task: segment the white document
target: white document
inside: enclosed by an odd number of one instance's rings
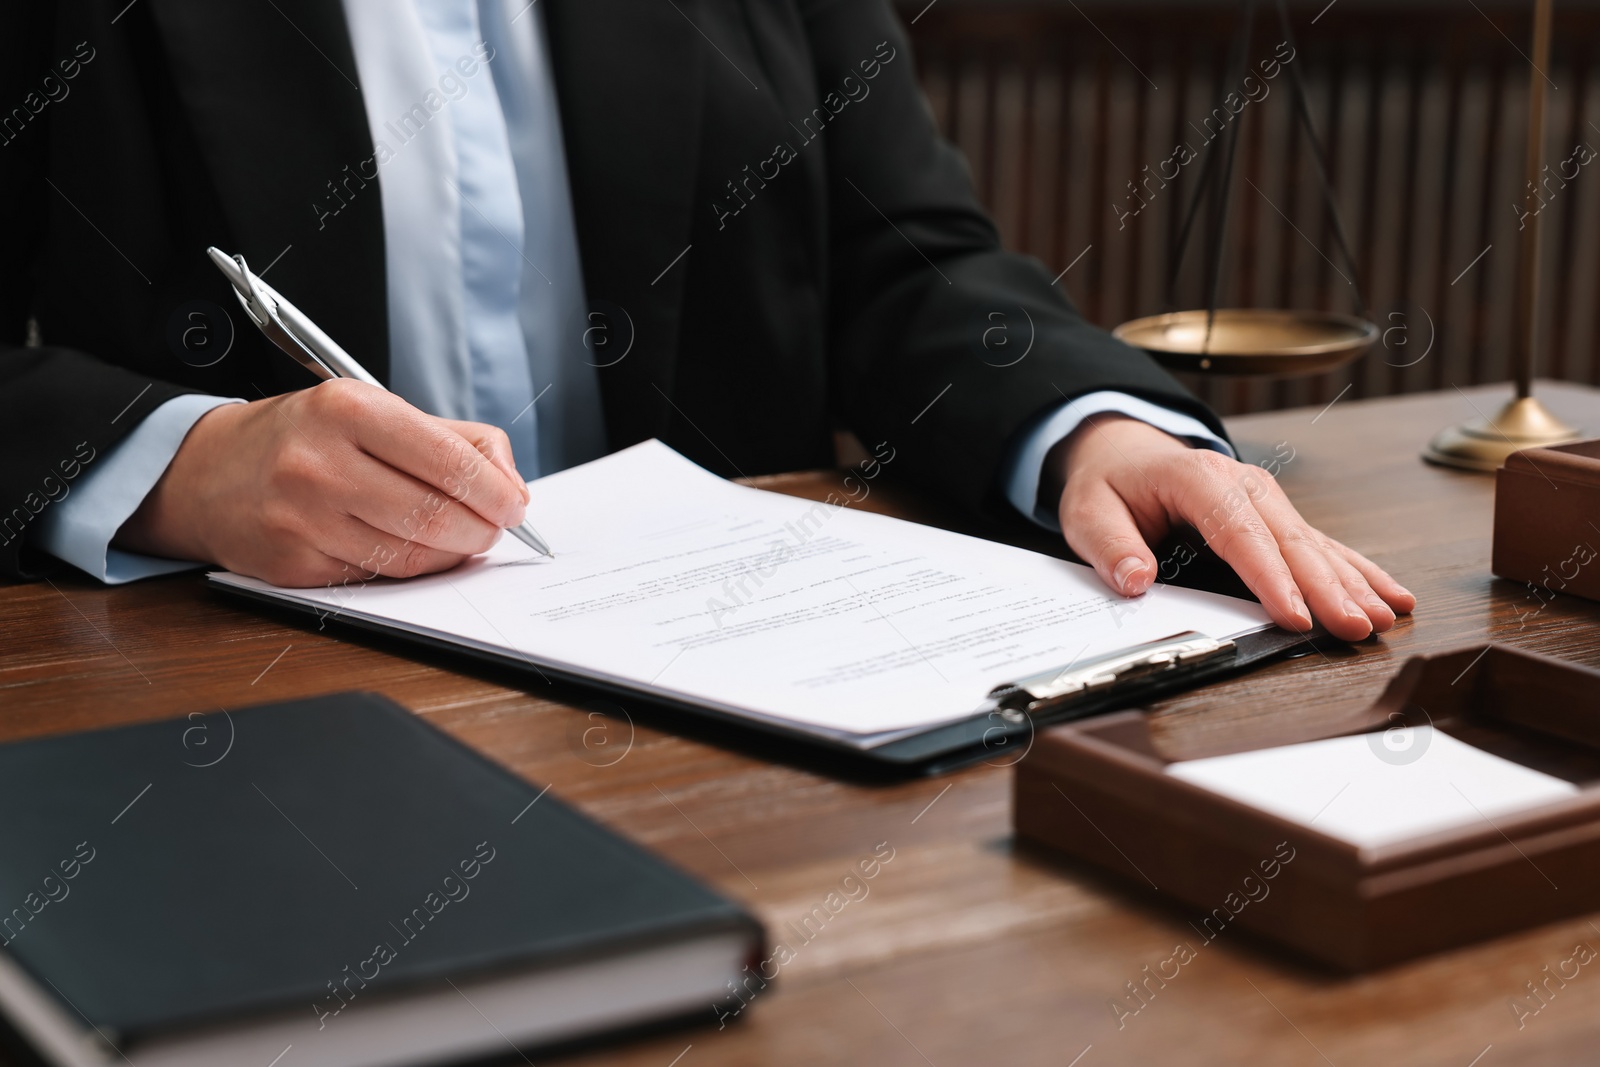
[[[618,681],[741,715],[771,719],[861,740],[969,716],[995,685],[1189,629],[1223,639],[1269,627],[1265,610],[1251,601],[1160,585],[1133,602],[1111,594],[1090,568],[1012,547],[862,511],[737,485],[707,472],[655,440],[533,482],[528,516],[556,553],[545,559],[511,537],[450,572],[403,581],[379,580],[318,589],[281,589],[231,573],[212,576],[228,584],[468,646],[500,652],[598,679]]]
[[[1165,770],[1171,775],[1366,849],[1440,831],[1471,825],[1488,826],[1511,814],[1571,797],[1579,791],[1574,784],[1483,751],[1430,726],[1349,736],[1169,764]]]

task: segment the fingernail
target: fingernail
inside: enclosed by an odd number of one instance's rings
[[[1297,593],[1291,593],[1289,598],[1291,614],[1299,622],[1309,625],[1311,620],[1302,597]]]
[[[525,505],[530,501],[531,497],[530,491],[528,485],[519,476],[516,480],[521,489],[521,494]]]
[[[1379,597],[1375,594],[1368,594],[1365,599],[1368,606],[1372,609],[1381,612],[1387,612],[1392,614],[1393,610]]]
[[[1142,572],[1145,568],[1144,562],[1137,557],[1127,557],[1118,563],[1113,572],[1113,579],[1117,588],[1125,594],[1131,595],[1136,591],[1133,582],[1136,575]]]

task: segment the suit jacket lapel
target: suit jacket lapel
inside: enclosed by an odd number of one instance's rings
[[[226,251],[242,253],[258,273],[271,265],[270,281],[383,381],[388,375],[387,308],[382,213],[371,140],[348,32],[338,0],[274,0],[270,3],[218,3],[213,0],[147,0],[166,48],[177,89],[195,132],[232,233],[218,233],[214,241]]]
[[[632,341],[627,356],[599,371],[612,447],[662,433],[670,416],[682,300],[693,251],[687,253],[702,111],[702,74],[706,45],[693,26],[694,0],[661,3],[632,0],[542,0],[562,117],[581,256],[590,306],[611,316],[613,348]]]

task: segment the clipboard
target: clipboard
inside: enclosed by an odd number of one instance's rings
[[[1129,707],[1232,675],[1269,660],[1313,652],[1321,629],[1303,635],[1275,627],[1225,640],[1190,631],[1021,678],[994,688],[967,717],[922,728],[870,746],[800,724],[740,715],[677,697],[661,690],[585,674],[529,654],[517,655],[436,638],[353,615],[336,614],[208,577],[208,584],[228,594],[397,640],[567,684],[587,693],[623,699],[665,714],[649,716],[666,732],[695,734],[728,747],[758,750],[762,756],[817,765],[831,773],[870,777],[932,776],[983,761],[1009,767],[1025,756],[1040,728]]]

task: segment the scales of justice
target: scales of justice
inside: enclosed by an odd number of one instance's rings
[[[1242,114],[1225,128],[1208,151],[1171,252],[1167,286],[1167,307],[1176,307],[1177,280],[1187,246],[1203,205],[1208,208],[1204,285],[1208,298],[1205,309],[1171,311],[1130,321],[1112,331],[1119,339],[1148,352],[1167,369],[1220,376],[1303,377],[1332,371],[1366,354],[1379,336],[1379,327],[1368,319],[1351,254],[1298,67],[1287,64],[1295,117],[1307,139],[1336,248],[1349,268],[1356,314],[1276,308],[1218,308],[1223,245],[1229,212]],[[1531,392],[1538,338],[1540,215],[1532,213],[1521,231],[1514,348],[1511,360],[1516,394],[1494,415],[1442,429],[1423,450],[1422,457],[1432,463],[1469,470],[1494,471],[1513,451],[1574,441],[1582,435],[1549,412]],[[1526,168],[1529,188],[1536,188],[1543,164],[1546,91],[1552,0],[1535,0]],[[1243,0],[1241,26],[1226,63],[1232,85],[1243,80],[1255,15],[1255,0]],[[1285,0],[1275,2],[1283,40],[1293,43]]]

